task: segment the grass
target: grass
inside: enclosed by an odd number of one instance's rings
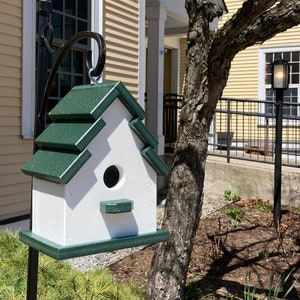
[[[83,272],[74,269],[67,263],[63,261],[57,261],[40,253],[39,266],[38,295],[38,299],[48,300],[52,299],[61,300],[82,299],[89,300],[93,299],[102,300],[124,300],[130,299],[134,300],[143,299],[144,295],[140,288],[134,283],[130,283],[126,285],[121,285],[104,269],[97,269],[87,272]],[[28,247],[19,241],[17,234],[13,234],[7,231],[0,230],[0,300],[8,299],[15,300],[26,299],[27,279],[27,257]]]

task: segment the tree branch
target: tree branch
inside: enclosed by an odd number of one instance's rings
[[[213,69],[214,64],[221,65],[225,57],[229,64],[224,64],[224,70],[229,71],[231,61],[237,53],[252,45],[263,42],[273,37],[278,33],[282,32],[300,23],[300,4],[299,0],[281,0],[275,7],[273,4],[279,1],[269,0],[247,0],[243,5],[243,6],[216,34],[212,43],[209,60],[209,68]],[[214,77],[217,76],[216,72],[215,74],[210,74]]]
[[[262,43],[266,40],[271,38],[277,34],[299,24],[300,22],[300,4],[298,0],[281,0],[276,6],[272,7],[275,1],[273,0],[260,0],[254,1],[248,0],[232,19],[227,22],[217,33],[214,39],[212,47],[216,47],[219,53],[222,52],[223,57],[227,54],[231,57],[236,55],[240,51],[256,43]]]
[[[221,39],[224,41],[231,41],[238,35],[252,25],[262,13],[270,9],[278,0],[248,0],[244,2],[242,6],[230,20],[226,22],[222,28],[218,31],[215,37],[215,40]]]

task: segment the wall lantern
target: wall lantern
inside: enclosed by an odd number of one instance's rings
[[[281,183],[282,161],[282,136],[283,106],[284,90],[288,89],[289,81],[289,63],[282,59],[280,59],[273,62],[272,67],[272,89],[276,91],[276,101],[275,105],[276,109],[276,126],[275,149],[274,176],[274,207],[273,211],[274,225],[278,233],[281,219]]]
[[[288,88],[289,80],[289,66],[288,62],[282,59],[281,59],[273,62],[272,69],[272,88],[276,90],[279,89],[285,90]]]

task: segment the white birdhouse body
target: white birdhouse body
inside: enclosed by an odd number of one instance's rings
[[[118,99],[101,115],[103,119],[107,124],[90,143],[87,148],[91,154],[90,158],[72,179],[66,184],[59,184],[34,178],[33,194],[33,232],[61,245],[68,245],[141,234],[156,231],[156,202],[152,200],[156,198],[156,173],[140,154],[144,145],[128,125],[132,117]],[[116,214],[100,213],[99,201],[119,200],[117,199],[130,199],[134,203],[132,212]],[[113,187],[107,187],[103,179],[105,171],[111,166],[115,166],[119,172],[119,178]]]
[[[107,95],[101,90],[101,97],[92,106],[92,113],[98,109],[94,122],[86,121],[84,112],[80,117],[76,109],[70,113],[61,112],[71,99],[66,96],[67,100],[62,99],[62,104],[49,113],[55,121],[35,140],[41,148],[23,168],[23,172],[33,176],[32,231],[24,233],[20,235],[21,240],[31,245],[36,241],[44,252],[57,259],[83,255],[75,249],[85,249],[84,255],[96,251],[91,249],[97,245],[97,252],[102,252],[101,243],[105,244],[104,250],[114,248],[124,248],[121,244],[110,246],[109,241],[124,243],[128,246],[149,243],[153,237],[159,241],[166,240],[167,236],[165,231],[156,231],[156,186],[157,174],[166,176],[168,169],[152,149],[157,143],[141,121],[143,112],[122,84],[118,82],[104,85],[109,87]],[[85,87],[86,91],[74,89],[75,101],[79,95],[86,95],[87,99],[82,99],[83,111],[85,106],[84,101],[89,101],[89,94],[91,87]],[[93,90],[92,100],[97,91]],[[151,237],[148,243],[147,236]]]

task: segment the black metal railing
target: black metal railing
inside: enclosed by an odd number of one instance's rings
[[[211,127],[209,137],[209,155],[222,156],[226,157],[229,163],[231,158],[257,161],[267,163],[274,163],[275,139],[275,127],[276,123],[275,112],[275,103],[271,101],[242,99],[222,98],[219,101]],[[285,112],[290,113],[283,116],[283,121],[282,160],[283,165],[295,167],[300,167],[300,104],[296,103],[284,103]]]
[[[225,157],[229,163],[232,158],[273,164],[275,156],[275,127],[276,123],[275,112],[275,103],[271,101],[243,99],[229,98],[221,98],[218,103],[209,133],[209,144],[208,151],[209,155]],[[294,167],[300,167],[300,104],[296,103],[284,103],[282,154],[282,165]],[[178,116],[181,105],[183,99],[183,95],[171,94],[164,95],[164,123],[165,147],[165,152],[173,152],[177,136]]]
[[[165,139],[165,151],[168,152],[173,152],[175,143],[177,138],[178,118],[178,114],[182,104],[183,99],[183,95],[179,94],[169,93],[164,95],[164,111],[163,118],[164,116],[163,125],[163,132]]]

